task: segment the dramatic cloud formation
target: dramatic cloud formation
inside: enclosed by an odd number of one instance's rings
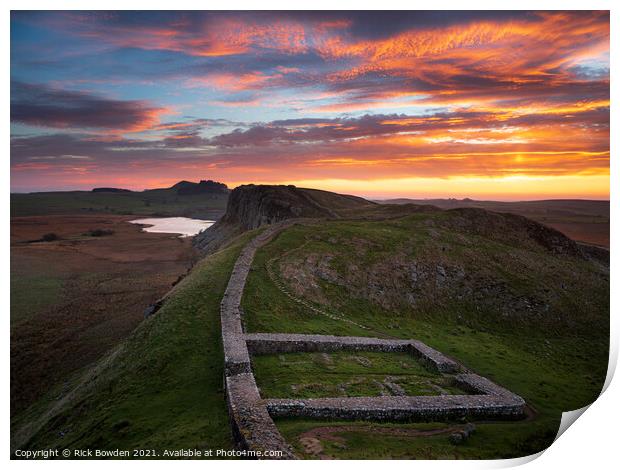
[[[180,179],[215,178],[232,184],[246,182],[298,182],[340,190],[370,189],[364,194],[470,196],[481,194],[514,198],[522,186],[522,197],[607,197],[609,186],[609,21],[608,12],[423,12],[13,12],[12,17],[12,184],[16,190],[121,184],[138,188]]]
[[[130,132],[137,132],[147,130],[159,124],[159,116],[169,112],[166,108],[149,106],[146,102],[131,100],[124,101],[108,99],[82,92],[57,90],[44,85],[37,85],[15,82],[11,83],[11,118],[13,122],[37,126],[57,128],[96,128]]]

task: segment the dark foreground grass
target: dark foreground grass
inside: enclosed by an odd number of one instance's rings
[[[511,423],[477,423],[475,432],[464,442],[457,445],[450,442],[449,437],[452,432],[463,427],[463,423],[403,423],[395,424],[342,421],[282,420],[276,421],[279,430],[295,449],[298,456],[304,458],[328,457],[342,459],[484,459],[515,458],[535,453],[549,446],[555,435],[543,420]],[[320,453],[309,452],[305,445],[309,436],[320,441]],[[437,431],[435,435],[424,435],[420,434],[429,431]]]
[[[127,340],[93,367],[75,376],[65,386],[54,391],[15,418],[12,423],[12,448],[27,449],[57,448],[84,449],[152,449],[160,453],[167,449],[194,448],[230,449],[232,444],[223,391],[223,363],[219,314],[219,304],[235,261],[243,245],[253,234],[248,233],[226,249],[203,260],[175,290],[158,313],[143,322]]]
[[[262,355],[253,357],[253,370],[263,398],[310,398],[350,396],[413,395],[466,394],[466,392],[454,386],[451,377],[430,371],[422,366],[412,355],[403,353],[361,352],[357,353],[343,352],[328,353],[296,353],[276,355]]]
[[[424,437],[385,435],[361,427],[355,432],[348,429],[343,434],[346,444],[324,442],[331,456],[340,458],[503,458],[523,456],[543,450],[551,443],[557,432],[562,412],[580,408],[593,402],[599,394],[607,371],[608,357],[609,282],[582,261],[553,256],[541,250],[522,249],[477,237],[467,247],[436,227],[433,239],[429,240],[425,214],[398,221],[379,222],[343,221],[290,228],[269,244],[259,250],[247,283],[243,301],[247,328],[251,331],[373,336],[420,340],[459,361],[467,367],[524,397],[533,412],[532,420],[511,423],[478,423],[479,432],[461,447],[450,444],[446,436]],[[399,250],[411,257],[421,256],[441,245],[445,245],[453,260],[479,263],[478,269],[492,269],[508,283],[525,295],[540,287],[559,291],[553,322],[512,319],[475,309],[473,305],[443,303],[439,309],[425,306],[417,311],[404,308],[387,309],[361,295],[354,295],[344,286],[320,279],[304,279],[305,284],[318,282],[320,288],[314,299],[314,305],[368,327],[363,328],[351,323],[322,316],[292,301],[270,281],[265,265],[272,258],[300,265],[309,255],[329,259],[329,267],[342,274],[354,263],[363,271],[377,260]],[[282,432],[303,456],[307,457],[299,438],[310,429],[332,423],[295,419],[277,422]],[[345,241],[354,239],[370,241],[371,249],[358,251]],[[258,363],[255,372],[262,377]],[[290,385],[284,381],[275,388]]]
[[[13,325],[33,317],[50,305],[54,305],[61,298],[64,279],[60,276],[49,273],[34,275],[27,275],[20,272],[11,275],[11,292],[10,299],[11,325]]]

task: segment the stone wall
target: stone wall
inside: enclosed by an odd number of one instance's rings
[[[295,457],[291,449],[279,432],[266,408],[265,403],[261,398],[252,373],[242,373],[226,377],[226,392],[229,415],[235,440],[242,449],[258,452],[275,451],[280,451],[281,455],[268,458],[294,459]]]
[[[220,306],[223,347],[224,352],[226,396],[233,435],[238,447],[255,452],[280,451],[280,456],[270,456],[270,458],[294,459],[294,455],[290,447],[281,436],[267,410],[266,404],[261,398],[252,373],[250,358],[243,331],[240,306],[245,284],[256,250],[271,239],[281,230],[295,222],[290,221],[286,223],[269,227],[245,246],[235,264]]]
[[[431,421],[461,419],[517,419],[523,416],[525,401],[519,396],[476,374],[467,373],[455,376],[455,383],[476,394],[466,395],[365,397],[302,399],[272,399],[267,401],[267,409],[273,417],[301,417],[319,419],[341,419],[387,421]]]
[[[234,438],[238,447],[259,453],[278,451],[280,455],[266,458],[294,459],[295,455],[274,424],[272,417],[292,417],[392,421],[432,421],[464,418],[473,419],[514,419],[522,416],[525,404],[521,397],[476,374],[468,373],[461,365],[420,341],[324,335],[256,333],[248,334],[243,332],[241,302],[245,284],[256,250],[269,241],[280,231],[297,222],[289,220],[269,227],[245,246],[235,264],[220,306],[225,368],[226,399]],[[340,350],[358,351],[407,352],[415,356],[429,368],[443,374],[461,373],[453,376],[455,384],[473,395],[405,396],[301,399],[262,399],[252,371],[250,354],[267,354],[297,352],[331,352]]]
[[[442,395],[440,396],[411,396],[326,398],[299,400],[281,399],[268,400],[267,408],[272,417],[300,417],[316,419],[334,419],[388,421],[441,421],[461,419],[517,419],[523,416],[523,402],[512,402],[501,397],[484,395]]]
[[[283,334],[259,333],[257,334],[245,334],[245,338],[248,350],[253,354],[267,354],[293,352],[330,352],[343,350],[356,351],[403,352],[408,352],[419,358],[427,367],[442,372],[455,372],[459,369],[459,365],[439,352],[416,340],[395,340],[365,337],[355,337],[324,335]]]

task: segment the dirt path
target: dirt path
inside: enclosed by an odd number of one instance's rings
[[[294,295],[284,284],[276,272],[275,263],[284,257],[295,251],[303,248],[308,242],[307,240],[305,243],[300,246],[285,252],[279,256],[269,259],[265,265],[269,278],[279,291],[292,301],[306,308],[315,313],[337,321],[345,322],[353,325],[365,330],[374,331],[370,328],[347,318],[343,315],[339,313],[335,314],[319,308],[304,299]]]
[[[346,440],[338,434],[345,432],[363,432],[401,437],[427,437],[446,434],[451,434],[463,430],[465,425],[454,425],[436,429],[427,430],[400,428],[389,428],[370,425],[348,425],[346,426],[325,426],[313,428],[303,433],[299,436],[298,440],[303,447],[305,453],[323,460],[333,459],[332,457],[325,454],[322,441],[331,441],[345,446]]]
[[[304,449],[304,453],[322,460],[329,460],[333,458],[325,453],[322,441],[331,441],[344,446],[347,442],[340,434],[344,432],[362,432],[400,437],[429,437],[438,435],[451,434],[464,430],[465,425],[449,425],[445,427],[435,429],[425,430],[406,428],[390,428],[377,426],[370,424],[365,425],[321,426],[313,428],[300,434],[297,439]],[[524,409],[525,417],[522,421],[532,421],[537,417],[538,413],[532,406],[526,405]],[[476,425],[483,424],[504,424],[509,423],[506,421],[478,420],[470,422]]]

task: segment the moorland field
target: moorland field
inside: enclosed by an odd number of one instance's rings
[[[171,188],[134,192],[110,188],[100,191],[77,191],[19,194],[11,194],[11,411],[15,414],[31,404],[53,385],[63,382],[69,374],[93,362],[130,334],[144,317],[144,311],[168,292],[175,282],[188,271],[199,257],[189,238],[183,239],[171,234],[146,233],[129,221],[142,216],[190,216],[198,218],[218,218],[223,213],[228,195],[226,188],[207,182],[197,183],[181,182]]]
[[[13,413],[18,412],[38,398],[54,384],[64,381],[67,375],[93,362],[133,331],[144,317],[143,311],[165,294],[176,280],[190,269],[198,255],[189,241],[169,234],[144,233],[138,225],[127,223],[133,217],[103,214],[99,215],[63,215],[18,217],[11,220],[11,402]],[[59,238],[49,241],[41,240],[45,234],[54,234]]]

